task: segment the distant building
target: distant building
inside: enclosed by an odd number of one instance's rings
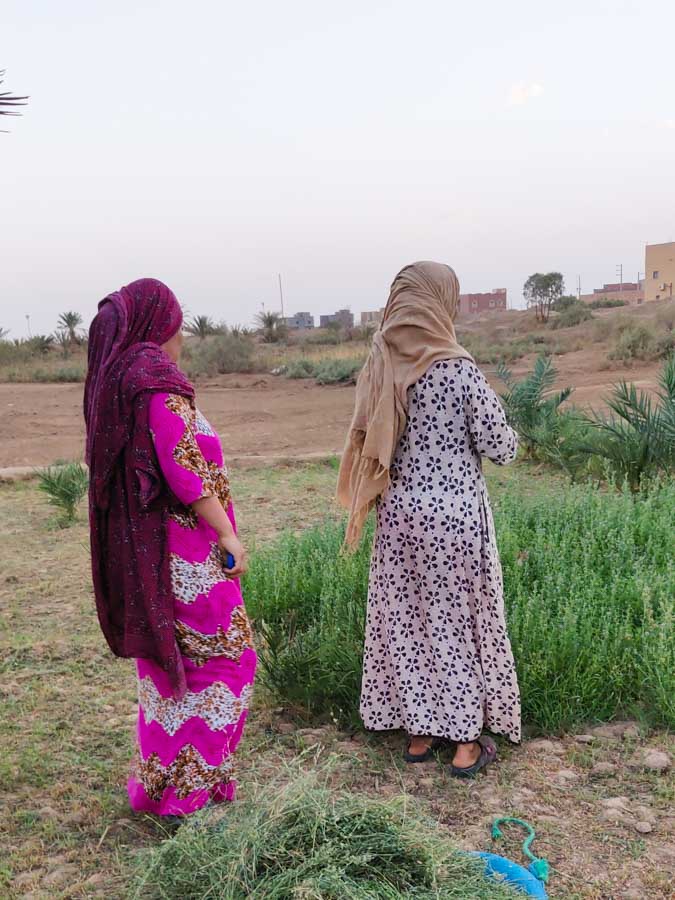
[[[672,299],[674,295],[673,288],[675,281],[675,242],[646,245],[645,264],[644,299],[648,301],[667,299]]]
[[[354,315],[347,309],[342,309],[333,314],[320,316],[320,327],[325,328],[329,327],[333,324],[337,323],[341,328],[350,329],[354,327]]]
[[[482,293],[472,293],[460,294],[460,313],[469,314],[479,314],[484,312],[488,312],[507,309],[507,293],[506,289],[494,289],[493,291]]]
[[[605,284],[602,288],[598,288],[589,294],[582,294],[579,299],[583,302],[589,303],[600,300],[622,300],[629,305],[636,305],[642,303],[644,299],[644,282],[630,282]]]
[[[299,312],[290,317],[286,317],[284,321],[287,327],[292,330],[296,330],[313,329],[315,326],[314,318],[312,314],[308,312]]]
[[[376,327],[380,325],[384,312],[384,308],[376,311],[371,311],[361,312],[360,319],[360,323],[362,327]]]

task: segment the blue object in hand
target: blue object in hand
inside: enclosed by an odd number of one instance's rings
[[[231,553],[227,553],[225,557],[225,569],[231,570],[235,565],[235,559]]]

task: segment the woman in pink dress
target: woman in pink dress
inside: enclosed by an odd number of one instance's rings
[[[180,351],[182,315],[175,296],[163,283],[144,278],[105,298],[91,327],[85,405],[87,456],[90,467],[90,514],[93,576],[99,621],[114,654],[137,659],[139,710],[136,756],[127,786],[132,809],[167,816],[185,816],[212,802],[234,799],[233,756],[245,725],[257,660],[238,579],[246,567],[246,553],[237,536],[227,472],[218,435],[195,406],[193,388],[176,365]]]

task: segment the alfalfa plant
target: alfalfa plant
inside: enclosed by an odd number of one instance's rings
[[[69,527],[76,519],[78,506],[88,489],[88,471],[80,462],[71,462],[60,465],[52,466],[38,473],[39,487],[47,496],[49,503],[60,511],[56,523],[61,527]]]
[[[138,866],[139,873],[131,897],[152,900],[292,900],[484,900],[519,896],[513,889],[485,877],[483,862],[453,848],[448,832],[420,813],[417,802],[404,797],[384,802],[330,788],[330,767],[322,766],[318,771],[296,774],[292,768],[265,786],[246,784],[246,796],[222,813],[197,815],[196,822],[186,822],[173,837],[141,855]]]

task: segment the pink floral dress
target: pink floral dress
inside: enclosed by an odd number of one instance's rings
[[[137,660],[139,711],[137,732],[138,748],[127,788],[132,809],[163,815],[184,815],[196,811],[210,801],[233,800],[235,791],[233,756],[241,737],[250,702],[256,663],[250,625],[244,607],[239,582],[226,579],[216,532],[189,507],[200,498],[216,495],[236,527],[220,439],[202,414],[184,397],[162,393],[153,395],[150,410],[150,426],[160,467],[174,499],[167,526],[171,576],[175,605],[176,637],[184,661],[188,690],[183,700],[174,700],[165,672],[150,660]]]

